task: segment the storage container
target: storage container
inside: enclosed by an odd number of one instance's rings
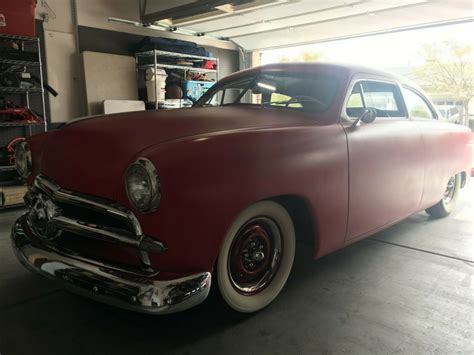
[[[214,82],[208,81],[195,81],[187,80],[183,82],[183,90],[185,98],[188,98],[194,101],[196,101],[210,88],[214,85]]]
[[[35,37],[35,14],[36,0],[0,0],[0,34],[18,35],[31,37]]]
[[[166,89],[165,91],[166,84],[167,74],[165,70],[158,69],[148,68],[145,73],[146,86],[147,92],[147,100],[150,102],[158,102],[160,103],[165,101],[165,97]]]

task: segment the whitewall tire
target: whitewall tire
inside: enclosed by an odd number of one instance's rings
[[[435,205],[425,210],[431,216],[435,218],[442,218],[448,216],[452,211],[456,202],[459,192],[461,185],[461,176],[462,175],[458,174],[449,178],[447,186],[442,199]]]
[[[236,311],[246,313],[256,312],[271,303],[278,295],[287,281],[293,264],[295,252],[295,236],[294,227],[290,216],[284,207],[273,201],[261,201],[249,207],[239,214],[227,232],[217,260],[216,271],[217,280],[220,292],[226,303]]]

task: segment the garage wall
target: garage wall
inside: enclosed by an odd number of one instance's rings
[[[44,36],[47,65],[47,79],[49,84],[60,94],[56,97],[49,94],[50,111],[51,122],[60,122],[81,115],[81,100],[79,94],[81,88],[79,76],[77,70],[79,63],[79,59],[77,55],[75,39],[73,33],[45,30]]]
[[[138,0],[47,0],[38,2],[36,12],[37,18],[41,19],[47,16],[48,20],[44,23],[45,35],[45,53],[47,64],[47,76],[52,86],[56,88],[60,95],[56,98],[50,96],[51,110],[50,118],[52,122],[59,122],[86,115],[88,111],[79,47],[82,42],[79,27],[106,30],[145,36],[167,37],[193,41],[205,47],[221,60],[221,78],[239,69],[239,57],[235,47],[232,43],[204,38],[186,36],[126,25],[108,22],[109,17],[138,21]],[[97,51],[107,53],[107,49],[101,49]],[[175,6],[174,1],[169,2]]]
[[[78,73],[79,66],[76,48],[76,41],[74,33],[72,3],[72,1],[66,0],[48,0],[49,7],[43,6],[43,2],[38,1],[36,11],[36,15],[37,19],[43,19],[45,15],[49,16],[49,20],[43,22],[44,34],[44,41],[46,64],[46,75],[48,79],[48,83],[60,93],[56,98],[49,94],[50,112],[50,116],[51,122],[60,122],[73,117],[77,117],[81,115],[80,86],[80,79]]]

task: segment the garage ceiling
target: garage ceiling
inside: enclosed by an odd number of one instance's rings
[[[214,37],[231,39],[247,50],[267,49],[326,41],[380,32],[451,22],[470,21],[474,19],[472,0],[453,0],[448,2],[444,0],[347,0],[343,1],[309,0],[207,1],[179,1],[147,0],[144,17],[147,22],[198,33]],[[145,0],[141,0],[142,6]]]

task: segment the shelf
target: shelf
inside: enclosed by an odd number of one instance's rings
[[[0,34],[0,39],[11,40],[30,41],[35,42],[39,41],[39,38],[37,37],[32,37],[16,35]]]
[[[0,87],[0,93],[20,94],[35,93],[41,93],[44,91],[40,88],[33,88],[29,89],[12,87]]]
[[[219,81],[219,59],[214,57],[201,56],[197,55],[165,51],[156,49],[136,53],[135,56],[137,67],[137,71],[151,68],[156,70],[158,68],[166,70],[177,70],[184,81],[189,75],[189,73],[196,74],[205,74],[210,73],[215,75],[215,80]],[[155,104],[155,108],[164,108],[168,109],[190,107],[193,105],[168,105],[164,103],[152,101],[148,103]],[[201,67],[204,62],[208,63],[210,60],[214,68],[210,69]],[[181,64],[175,63],[181,61]]]
[[[32,126],[44,126],[44,122],[23,122],[19,121],[17,122],[13,121],[9,122],[4,122],[0,121],[0,127],[13,127]]]
[[[169,69],[174,69],[191,71],[199,73],[217,73],[217,70],[213,69],[198,68],[190,66],[177,65],[165,64],[157,63],[156,66],[157,67]],[[139,68],[141,69],[152,68],[156,65],[154,64],[150,64],[146,65],[140,65]]]
[[[7,64],[25,66],[38,66],[41,64],[38,62],[34,61],[18,60],[8,59],[4,59],[0,58],[0,64]]]
[[[39,37],[33,37],[0,33],[0,46],[6,45],[5,50],[0,52],[0,67],[4,67],[4,71],[21,77],[20,72],[24,69],[37,75],[37,85],[27,84],[16,85],[16,82],[8,83],[4,83],[4,86],[0,85],[0,97],[4,97],[4,100],[10,100],[14,104],[6,106],[28,108],[37,113],[38,116],[32,114],[33,117],[24,117],[34,120],[30,122],[23,120],[22,110],[2,110],[0,122],[0,145],[6,145],[13,137],[20,136],[30,137],[36,134],[46,132],[48,128],[48,119],[46,109],[47,98],[45,98],[44,77],[41,54],[41,41]],[[0,186],[17,185],[19,176],[15,172],[15,166],[0,166],[0,171],[1,175]],[[16,206],[0,206],[0,208],[8,208]],[[10,47],[19,49],[14,52]],[[22,202],[10,200],[10,203]],[[23,82],[28,80],[19,79]],[[15,116],[16,111],[19,115]]]
[[[17,168],[13,165],[9,166],[0,166],[0,172],[7,171],[15,171],[16,169]]]
[[[181,53],[171,52],[159,50],[151,50],[149,51],[148,51],[136,53],[136,56],[149,57],[153,57],[156,53],[156,56],[174,58],[184,58],[189,59],[206,60],[217,61],[217,58],[211,57],[199,56]]]

